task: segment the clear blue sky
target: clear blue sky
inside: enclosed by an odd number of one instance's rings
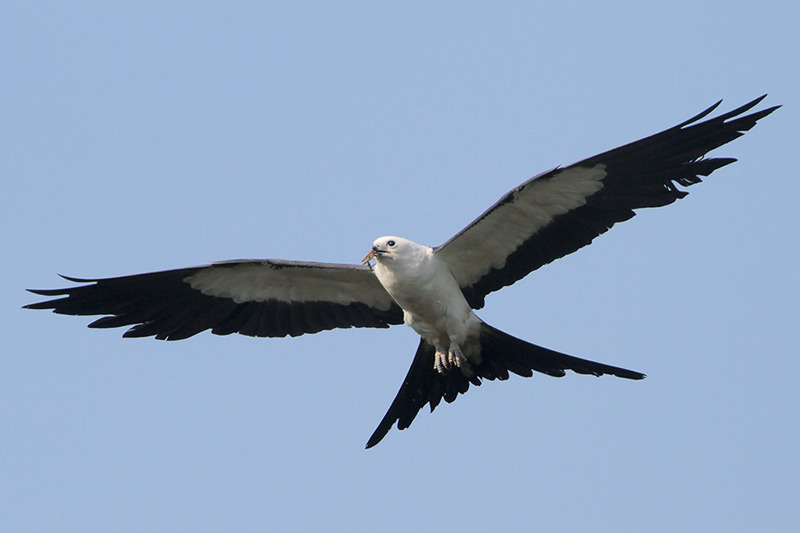
[[[392,8],[360,3],[135,2],[9,3],[0,8],[0,48],[2,56],[0,156],[3,269],[0,395],[0,531],[478,531],[755,531],[796,531],[800,525],[799,287],[797,222],[800,72],[800,3],[790,2],[551,3],[406,3]],[[122,330],[88,330],[88,319],[19,309],[34,298],[23,289],[63,287],[56,273],[87,277],[123,275],[237,258],[276,258],[357,263],[377,236],[395,233],[432,246],[442,243],[508,190],[539,171],[566,164],[676,124],[723,97],[726,111],[768,91],[766,105],[785,104],[748,134],[715,153],[741,160],[719,171],[676,205],[643,213],[574,254],[491,296],[479,316],[507,332],[561,351],[646,372],[644,382],[572,375],[489,382],[430,415],[423,410],[409,431],[392,431],[376,449],[362,449],[403,380],[418,341],[411,329],[335,331],[293,339],[199,336],[180,342],[121,339]]]

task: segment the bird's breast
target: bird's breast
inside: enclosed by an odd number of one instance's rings
[[[387,291],[413,322],[422,323],[441,331],[451,333],[457,324],[464,324],[471,314],[471,310],[459,286],[447,267],[431,257],[430,260],[418,262],[413,269],[403,265],[377,265],[375,271],[377,277]]]

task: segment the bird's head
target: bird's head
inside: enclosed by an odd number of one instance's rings
[[[404,238],[392,236],[384,236],[375,240],[371,249],[361,262],[366,265],[370,260],[374,259],[379,262],[386,260],[393,260],[402,258],[412,254],[421,246]]]

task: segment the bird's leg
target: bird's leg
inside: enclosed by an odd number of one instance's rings
[[[470,364],[458,343],[453,339],[451,339],[450,346],[448,352],[448,357],[452,366],[458,367],[467,376],[471,376],[473,372]]]
[[[472,375],[472,368],[457,342],[453,339],[450,340],[449,348],[445,350],[441,345],[437,345],[435,354],[434,367],[440,374],[445,374],[450,370],[454,368],[459,368],[464,374],[468,376]]]
[[[447,348],[446,350],[440,343],[436,343],[435,348],[434,367],[437,372],[441,374],[446,374],[450,367],[449,365]]]

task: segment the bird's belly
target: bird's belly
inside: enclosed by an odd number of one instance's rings
[[[430,280],[426,282],[403,287],[396,285],[390,288],[389,292],[398,304],[404,309],[404,322],[428,341],[437,346],[448,346],[451,340],[463,343],[479,322],[457,285]]]

